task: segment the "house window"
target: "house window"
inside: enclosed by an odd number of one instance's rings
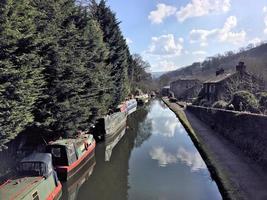
[[[39,196],[37,191],[33,193],[32,196],[32,200],[39,200]]]

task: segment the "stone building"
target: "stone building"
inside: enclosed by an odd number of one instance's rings
[[[162,88],[161,91],[161,95],[164,96],[169,96],[170,92],[170,86],[166,86]]]
[[[236,67],[236,71],[232,73],[226,73],[223,68],[217,71],[216,72],[216,76],[204,82],[203,87],[199,95],[201,99],[205,99],[209,101],[210,102],[214,102],[220,100],[229,101],[232,97],[232,96],[236,91],[245,90],[255,94],[264,90],[264,85],[263,81],[246,71],[246,66],[243,62],[239,62],[239,63]]]
[[[170,83],[170,91],[172,91],[173,92],[175,97],[179,100],[182,100],[189,101],[194,98],[197,97],[202,87],[202,83],[199,80],[195,79],[179,79]]]

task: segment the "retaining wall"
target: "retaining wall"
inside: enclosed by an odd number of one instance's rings
[[[258,162],[261,166],[267,167],[267,115],[262,115],[232,111],[210,108],[195,106],[187,106],[187,110],[192,113],[205,123],[209,125],[213,129],[217,132],[222,135],[229,140],[239,148],[249,157]]]

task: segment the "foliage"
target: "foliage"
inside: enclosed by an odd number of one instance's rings
[[[231,103],[234,106],[235,110],[241,111],[258,112],[258,109],[259,105],[258,101],[255,96],[251,93],[247,91],[238,91],[240,92],[236,92],[233,96]]]
[[[259,103],[260,109],[263,113],[266,113],[267,109],[267,92],[262,92],[261,94],[260,92],[258,99],[259,99]]]
[[[134,56],[131,55],[125,40],[120,29],[118,19],[104,1],[97,2],[93,0],[88,4],[84,1],[80,3],[74,0],[2,0],[0,4],[0,107],[0,147],[15,137],[20,133],[29,130],[38,130],[35,134],[46,133],[57,135],[70,135],[79,130],[87,130],[97,117],[107,114],[109,108],[115,107],[130,93],[130,89],[136,86],[149,76],[144,70],[144,65],[135,65]],[[37,129],[29,129],[33,127]]]
[[[220,100],[216,102],[211,106],[214,108],[225,109],[227,107],[228,103],[222,100]]]
[[[40,63],[41,58],[38,54],[38,43],[39,37],[34,21],[35,17],[40,13],[31,5],[30,0],[23,0],[19,1],[15,0],[5,0],[0,3],[0,55],[0,107],[1,111],[0,118],[0,147],[12,139],[28,125],[34,121],[34,117],[32,112],[34,105],[42,90],[43,83],[42,70]]]

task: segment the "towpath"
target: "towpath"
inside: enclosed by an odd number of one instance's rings
[[[244,156],[240,149],[237,148],[222,136],[215,132],[191,113],[183,109],[177,103],[170,103],[167,99],[163,99],[173,112],[174,111],[178,116],[180,114],[180,119],[189,122],[194,132],[191,136],[194,141],[202,154],[202,156],[206,157],[207,163],[213,172],[222,191],[226,199],[237,199],[260,200],[267,200],[267,172],[256,164],[251,160]],[[181,113],[186,117],[181,118]]]

